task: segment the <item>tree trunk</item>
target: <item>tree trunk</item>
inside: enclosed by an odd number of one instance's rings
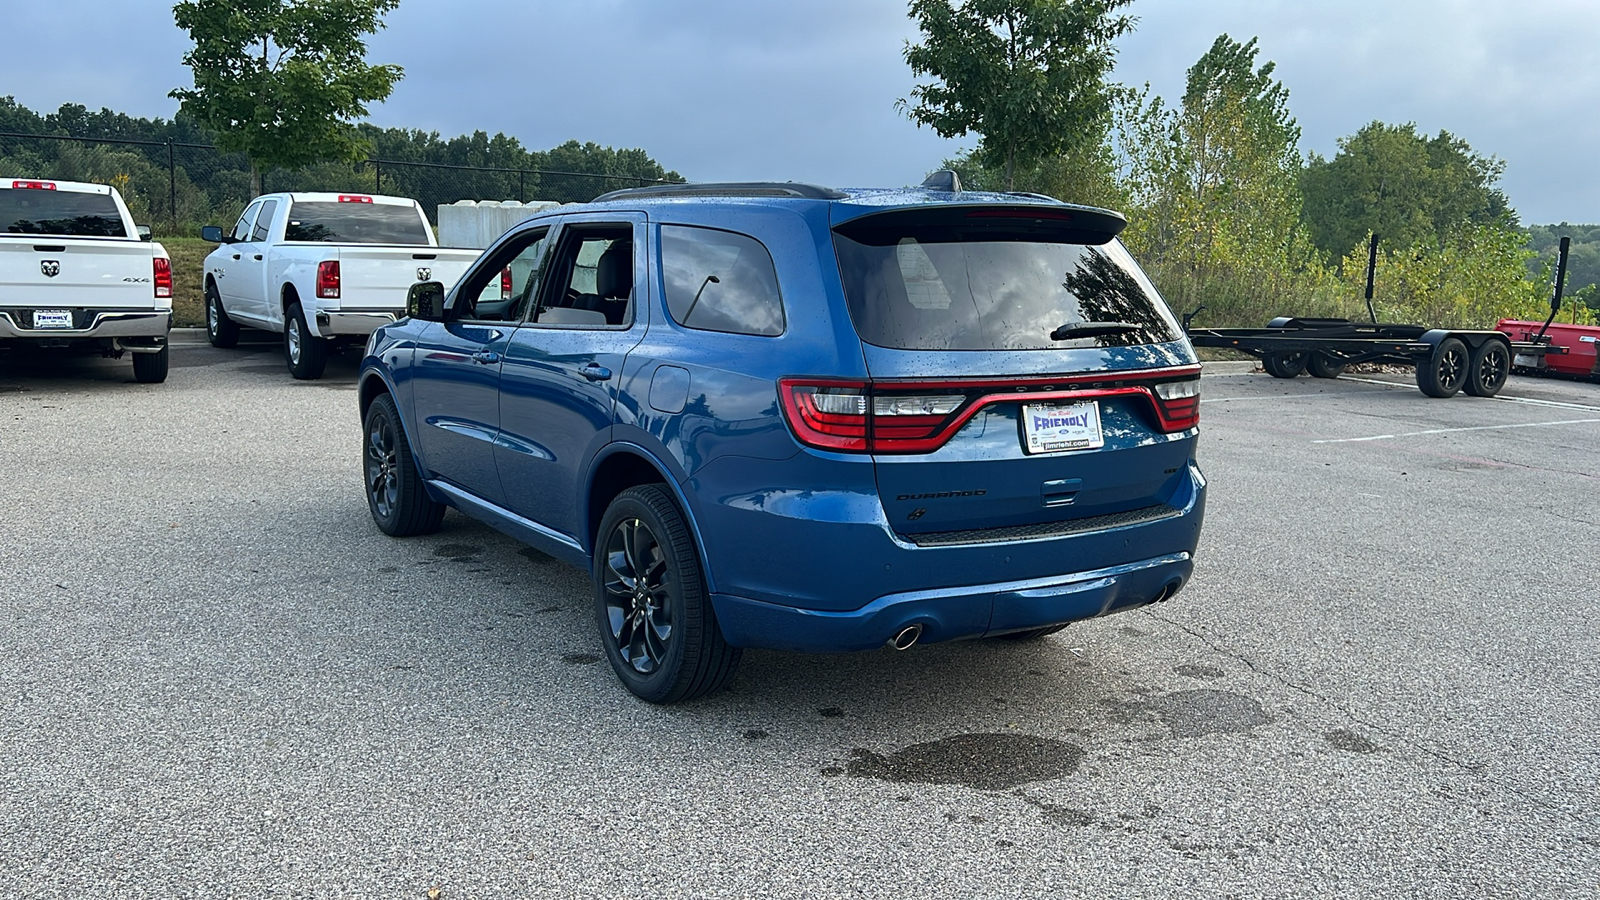
[[[1006,191],[1011,193],[1014,189],[1015,151],[1009,148],[1006,153],[1005,172],[1005,177]]]
[[[263,192],[262,175],[255,161],[251,159],[250,168],[250,179],[251,197],[260,196]]]

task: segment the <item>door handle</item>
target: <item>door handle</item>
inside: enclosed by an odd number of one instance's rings
[[[488,365],[496,363],[500,361],[500,354],[494,351],[481,351],[473,353],[472,357],[477,363]]]
[[[236,253],[232,255],[233,260],[237,260],[241,259],[241,255],[237,253]]]
[[[252,259],[259,261],[263,259],[263,254],[255,254]]]
[[[595,382],[607,380],[611,378],[612,374],[611,369],[592,363],[579,368],[579,373],[588,380]]]

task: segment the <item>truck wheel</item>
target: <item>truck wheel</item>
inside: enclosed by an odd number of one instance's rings
[[[363,472],[370,512],[379,529],[392,536],[403,537],[432,533],[440,528],[446,507],[431,498],[425,490],[393,399],[386,393],[376,398],[368,409],[364,425]]]
[[[132,360],[134,375],[137,382],[144,383],[161,383],[166,380],[169,372],[170,346],[163,346],[158,353],[132,353]]]
[[[1331,379],[1339,377],[1346,367],[1345,363],[1323,353],[1318,352],[1309,354],[1306,364],[1306,369],[1314,378]]]
[[[1490,339],[1472,352],[1467,381],[1464,387],[1469,395],[1483,397],[1493,397],[1502,389],[1509,375],[1511,359],[1509,347],[1503,340]]]
[[[239,334],[239,326],[229,318],[221,303],[220,296],[214,284],[208,282],[205,291],[208,339],[211,345],[218,348],[232,348],[237,345]]]
[[[1466,383],[1470,365],[1469,355],[1464,343],[1458,338],[1446,338],[1435,347],[1430,357],[1417,363],[1416,378],[1419,389],[1429,397],[1448,398],[1455,395]]]
[[[623,492],[610,504],[599,526],[592,571],[597,616],[607,656],[616,674],[629,691],[647,702],[663,704],[688,700],[720,690],[731,680],[742,653],[725,642],[704,585],[691,534],[671,495],[659,485],[642,485]]]
[[[325,339],[316,337],[311,333],[301,308],[298,304],[293,304],[287,311],[284,334],[286,359],[290,373],[297,379],[316,379],[321,377],[325,369],[327,354],[327,343]]]
[[[1307,354],[1303,352],[1275,353],[1267,354],[1262,357],[1263,367],[1267,373],[1276,378],[1291,379],[1301,374],[1307,368]]]

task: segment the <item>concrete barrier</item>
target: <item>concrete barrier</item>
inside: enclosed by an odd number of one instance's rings
[[[441,245],[447,247],[484,249],[514,226],[540,212],[561,205],[553,201],[531,201],[527,202],[486,200],[482,201],[462,200],[452,204],[438,206],[438,238]]]

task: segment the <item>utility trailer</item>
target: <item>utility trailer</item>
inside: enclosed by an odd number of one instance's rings
[[[1463,390],[1472,396],[1492,397],[1502,390],[1514,363],[1519,366],[1542,366],[1545,354],[1553,351],[1544,331],[1528,340],[1514,341],[1502,331],[1437,329],[1416,325],[1378,323],[1372,300],[1378,240],[1375,234],[1370,243],[1365,298],[1372,323],[1359,323],[1344,319],[1282,317],[1272,320],[1266,328],[1192,328],[1191,321],[1204,307],[1184,315],[1184,328],[1194,346],[1236,350],[1259,358],[1268,374],[1278,378],[1293,378],[1305,371],[1318,378],[1337,378],[1347,366],[1362,363],[1380,363],[1415,367],[1417,387],[1429,397],[1448,398]],[[1570,241],[1563,237],[1551,315],[1559,310]]]

